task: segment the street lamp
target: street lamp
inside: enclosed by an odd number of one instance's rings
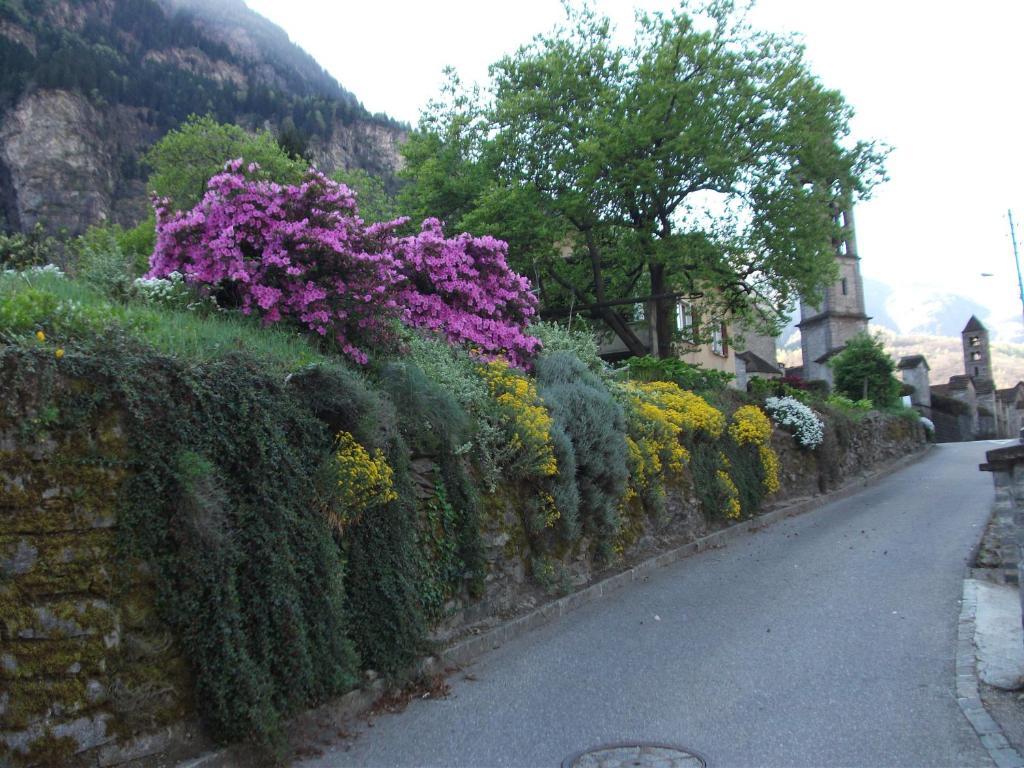
[[[1020,261],[1015,233],[1015,229],[1012,215],[1012,211],[1008,209],[1008,217],[1010,228],[1011,239],[1018,279],[1019,292],[1022,304],[1022,311],[1024,311],[1024,280],[1022,280]]]

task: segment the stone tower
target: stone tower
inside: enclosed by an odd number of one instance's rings
[[[798,325],[801,335],[801,346],[804,380],[820,379],[832,384],[832,371],[827,362],[842,349],[852,337],[867,330],[868,317],[866,313],[862,278],[860,273],[852,208],[847,207],[836,214],[836,221],[842,226],[842,236],[833,242],[840,278],[826,288],[821,306],[812,306],[801,300],[801,321]]]
[[[962,339],[965,374],[976,380],[992,380],[992,373],[988,333],[985,327],[973,314],[962,331]]]

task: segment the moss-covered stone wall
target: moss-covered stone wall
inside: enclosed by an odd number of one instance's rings
[[[113,404],[95,409],[88,419],[68,419],[61,412],[68,394],[90,389],[90,381],[63,378],[44,402],[33,399],[32,387],[21,387],[18,403],[0,413],[0,765],[117,765],[166,746],[166,742],[147,736],[195,716],[189,666],[177,649],[171,632],[156,618],[156,586],[146,566],[122,555],[118,513],[124,500],[121,488],[132,473],[125,418]],[[625,522],[615,543],[616,561],[597,564],[588,538],[537,555],[531,548],[522,513],[524,488],[501,484],[492,492],[481,489],[480,516],[485,576],[479,590],[439,594],[432,639],[442,643],[515,615],[603,576],[604,572],[703,535],[729,522],[704,516],[693,480],[685,478],[669,488],[662,513],[652,518],[639,504],[619,510]],[[789,434],[777,428],[770,443],[780,458],[782,487],[768,504],[814,495],[923,446],[921,427],[899,417],[870,415],[860,420],[827,420],[825,443],[814,451],[799,449]],[[412,461],[412,475],[424,487],[416,495],[432,529],[444,525],[445,500],[435,498],[440,465],[426,456]]]
[[[118,413],[109,411],[94,419],[88,430],[59,431],[60,398],[54,403],[25,402],[0,421],[0,764],[108,764],[117,757],[132,757],[135,753],[121,749],[134,735],[185,718],[190,697],[185,664],[175,653],[170,633],[155,619],[153,590],[143,567],[118,557],[117,494],[126,474],[126,444]],[[64,387],[89,387],[88,382],[66,381]]]

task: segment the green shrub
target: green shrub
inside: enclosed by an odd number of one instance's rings
[[[575,459],[582,532],[594,542],[598,559],[607,561],[612,555],[612,543],[618,528],[618,504],[624,493],[628,474],[625,417],[622,409],[600,379],[572,354],[565,351],[543,356],[536,363],[538,390],[549,409],[556,425],[569,437]]]
[[[279,146],[273,135],[266,131],[249,134],[237,125],[217,123],[211,116],[200,117],[192,115],[178,128],[169,132],[152,147],[145,156],[145,161],[152,169],[146,188],[169,200],[171,210],[188,210],[199,202],[206,190],[208,180],[223,169],[225,162],[242,157],[245,165],[256,162],[260,169],[253,176],[282,183],[298,183],[306,170],[307,163],[292,158]]]
[[[829,362],[833,371],[834,387],[837,392],[852,399],[869,399],[880,407],[890,407],[898,404],[901,384],[893,375],[895,364],[891,357],[885,352],[880,338],[861,333],[849,340],[843,350]]]
[[[409,450],[399,428],[399,416],[391,401],[374,392],[364,376],[340,364],[311,366],[290,376],[288,383],[332,435],[346,430],[367,448],[382,449],[393,472],[397,500],[363,513],[345,532],[342,542],[346,562],[345,587],[350,619],[349,631],[365,666],[392,676],[399,673],[427,648],[421,562],[416,533],[416,498],[409,470]]]
[[[471,426],[469,416],[451,395],[429,380],[414,363],[389,363],[380,372],[381,384],[395,405],[402,434],[414,455],[430,457],[439,467],[439,476],[434,479],[434,494],[426,501],[427,521],[419,530],[425,567],[434,575],[428,581],[432,598],[427,601],[427,614],[435,619],[440,618],[440,608],[444,601],[466,587],[472,594],[482,591],[484,571],[479,515],[480,499],[467,471],[466,454],[471,447]]]
[[[561,323],[540,321],[531,324],[528,329],[529,334],[541,339],[543,354],[550,354],[561,352],[568,352],[578,358],[588,369],[599,375],[604,375],[608,367],[598,354],[598,346],[595,336],[587,329],[570,329]]]
[[[725,388],[735,375],[714,370],[705,369],[698,365],[687,363],[676,358],[658,358],[650,356],[628,358],[625,367],[630,378],[642,381],[666,381],[673,382],[684,389],[697,392],[714,392]]]
[[[79,278],[100,291],[115,298],[124,298],[129,294],[133,281],[148,270],[149,260],[155,241],[155,221],[151,216],[134,228],[127,231],[117,224],[90,227],[87,231],[72,242],[71,247],[75,260],[75,273]]]
[[[479,372],[480,363],[472,358],[463,348],[453,346],[441,338],[407,329],[401,332],[402,344],[407,358],[424,372],[426,377],[452,396],[468,414],[472,425],[470,454],[479,470],[484,486],[492,493],[502,480],[509,479],[509,470],[514,458],[510,434],[503,422],[502,415],[491,396],[486,382]]]
[[[870,399],[853,400],[841,394],[836,393],[829,396],[825,401],[825,404],[836,410],[841,411],[856,418],[864,415],[872,410],[874,406]]]
[[[20,270],[35,266],[41,266],[47,264],[63,264],[65,253],[61,242],[47,233],[42,224],[37,222],[29,232],[8,234],[0,232],[0,270]]]

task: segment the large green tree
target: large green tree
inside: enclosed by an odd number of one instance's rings
[[[835,213],[866,195],[883,174],[884,151],[872,144],[848,142],[849,109],[839,93],[825,88],[807,68],[802,49],[792,38],[752,30],[729,1],[639,17],[636,38],[627,46],[616,44],[610,22],[587,9],[570,11],[567,24],[492,65],[490,87],[483,93],[461,91],[456,83],[433,105],[406,147],[408,187],[402,198],[409,213],[443,216],[452,225],[480,233],[485,228],[509,240],[513,264],[539,282],[548,308],[574,301],[592,305],[632,349],[635,343],[611,302],[648,292],[655,297],[660,356],[671,353],[673,294],[703,295],[706,312],[772,327],[788,314],[799,294],[813,301],[834,274],[832,242],[839,236]]]
[[[192,115],[177,129],[169,132],[148,151],[144,159],[152,170],[148,180],[148,190],[170,200],[172,209],[187,210],[199,202],[206,190],[208,180],[222,170],[227,161],[242,158],[246,164],[255,163],[261,168],[256,175],[281,183],[299,183],[309,164],[290,156],[278,143],[269,131],[248,132],[236,125],[218,123],[213,117]]]

